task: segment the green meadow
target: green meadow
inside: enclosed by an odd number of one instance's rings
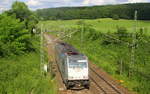
[[[104,19],[87,20],[89,19],[83,20],[83,21],[88,24],[92,26],[96,31],[101,32],[115,32],[117,27],[125,27],[129,32],[134,30],[135,26],[135,22],[137,24],[137,28],[140,29],[138,28],[143,28],[150,29],[150,21],[138,21],[136,22],[133,20],[126,20],[122,19],[118,20],[113,20],[110,18],[103,18]],[[49,30],[54,31],[60,31],[60,30],[62,31],[66,29],[77,28],[78,24],[77,26],[77,22],[80,20],[57,20],[53,21],[49,20],[50,21],[43,21],[39,24],[41,24],[41,23],[45,25],[43,26]]]

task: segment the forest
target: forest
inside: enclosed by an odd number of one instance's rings
[[[138,19],[141,20],[150,20],[150,3],[134,3],[132,4],[127,4],[111,5],[94,6],[82,7],[69,7],[55,8],[39,9],[36,12],[39,16],[41,20],[61,20],[78,19],[90,19],[105,18],[122,19],[132,19],[134,18],[134,14],[133,14],[136,9],[138,12]]]

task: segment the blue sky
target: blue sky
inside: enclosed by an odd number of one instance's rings
[[[19,1],[25,2],[29,7],[30,9],[35,10],[41,8],[57,7],[70,6],[86,6],[99,5],[114,4],[130,3],[145,2],[150,2],[150,0],[18,0]],[[0,3],[0,12],[5,11],[3,10],[8,10],[11,6],[11,4],[15,1],[17,0],[15,0],[1,0]]]

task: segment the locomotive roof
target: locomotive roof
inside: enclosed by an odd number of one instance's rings
[[[67,53],[69,55],[80,55],[81,56],[82,55],[83,57],[83,54],[79,53],[78,50],[77,50],[72,46],[69,44],[63,42],[59,42],[58,45],[59,47],[60,45],[59,50],[63,53]]]

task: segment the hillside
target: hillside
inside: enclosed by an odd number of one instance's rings
[[[109,18],[120,19],[118,18],[127,19],[133,19],[135,9],[136,10],[138,11],[138,19],[141,20],[150,20],[150,3],[136,3],[134,4],[128,4],[112,5],[95,6],[83,7],[66,7],[54,8],[40,9],[36,11],[40,18],[44,20],[51,20],[61,19],[65,20],[72,19],[90,19],[105,18]]]

